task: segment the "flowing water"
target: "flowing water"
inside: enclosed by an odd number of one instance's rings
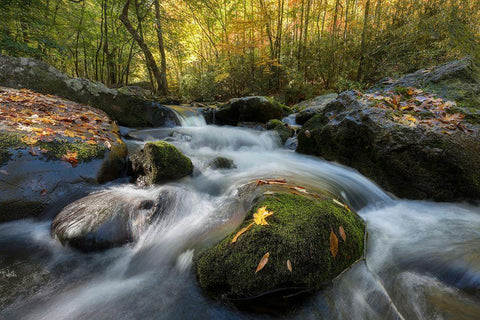
[[[147,141],[164,139],[173,143],[193,160],[195,167],[194,174],[182,180],[146,189],[140,189],[123,182],[101,187],[129,198],[156,199],[160,193],[168,205],[163,216],[140,236],[136,243],[99,253],[85,254],[61,246],[51,238],[49,230],[51,219],[14,221],[0,225],[0,319],[271,319],[269,315],[242,312],[206,296],[197,285],[191,259],[196,251],[217,241],[237,227],[245,216],[245,210],[236,200],[236,190],[243,184],[258,178],[284,178],[311,189],[327,190],[352,205],[366,221],[369,234],[366,261],[359,262],[329,286],[280,318],[297,319],[479,319],[480,312],[480,207],[463,204],[440,204],[423,201],[402,201],[394,199],[354,170],[316,158],[298,154],[281,146],[278,137],[272,133],[232,127],[201,126],[202,120],[182,119],[186,126],[170,129],[152,129],[129,133],[137,139],[127,142],[131,151],[137,150]],[[223,156],[234,160],[237,168],[229,170],[211,170],[207,162],[217,156]]]

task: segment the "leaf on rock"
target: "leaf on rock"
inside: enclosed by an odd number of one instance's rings
[[[255,272],[255,274],[259,272],[259,271],[263,269],[268,262],[269,256],[269,252],[267,252],[262,258],[259,263]]]
[[[72,166],[72,167],[76,167],[78,164],[78,153],[76,152],[67,152],[67,154],[63,155],[61,159],[63,161],[69,162]]]
[[[338,238],[333,231],[334,230],[331,230],[330,237],[330,250],[334,258],[337,256],[338,252],[338,248],[339,242]]]
[[[247,226],[248,227],[243,228],[238,232],[237,233],[232,240],[231,243],[235,243],[241,235],[250,229],[254,224],[254,222],[253,222]]]
[[[344,229],[342,225],[341,227],[340,225],[339,230],[340,235],[344,242],[346,241],[346,234]]]
[[[288,270],[292,273],[293,272],[292,265],[290,260],[287,260],[287,266]]]
[[[253,216],[255,224],[260,225],[268,225],[266,218],[274,214],[273,213],[266,210],[266,207],[262,207],[257,210],[257,211]]]

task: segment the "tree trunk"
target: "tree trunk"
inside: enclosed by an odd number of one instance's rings
[[[166,74],[167,70],[166,65],[166,58],[164,44],[163,39],[163,35],[161,22],[160,7],[158,0],[154,0],[155,11],[156,23],[156,30],[158,41],[159,50],[161,57],[161,72],[162,84],[160,88],[159,88],[163,95],[168,95],[168,86]]]

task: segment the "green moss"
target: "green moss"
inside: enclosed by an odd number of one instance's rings
[[[19,134],[7,132],[0,132],[0,166],[1,166],[7,163],[10,159],[12,155],[10,148],[14,148],[22,145]]]
[[[20,140],[26,135],[17,133],[9,132],[3,131],[5,132],[0,132],[0,165],[3,165],[9,161],[12,156],[12,149],[22,149],[37,148],[47,151],[43,153],[37,152],[42,156],[50,160],[59,160],[68,152],[77,152],[77,158],[79,162],[87,162],[96,159],[102,159],[107,149],[102,145],[91,145],[78,140],[68,139],[56,139],[51,142],[39,141],[34,145],[30,146]]]
[[[264,198],[254,206],[241,226],[217,245],[201,254],[196,261],[198,280],[202,286],[216,295],[226,294],[230,297],[245,297],[254,296],[274,289],[290,287],[305,287],[319,289],[331,280],[363,255],[364,237],[365,228],[360,218],[355,214],[337,205],[330,199],[323,200],[307,196],[285,193],[278,193]],[[250,224],[254,211],[264,206],[275,214],[267,218],[268,226],[255,225],[239,237],[236,243],[231,243],[234,236],[239,230]],[[330,250],[330,234],[333,230],[339,240],[339,254],[334,258]],[[270,252],[269,260],[264,269],[255,274],[255,270],[263,255]],[[343,241],[338,231],[340,226],[344,227],[347,238]],[[293,272],[288,271],[287,260],[291,261]]]
[[[269,121],[266,125],[267,129],[269,130],[273,130],[277,132],[283,144],[284,143],[285,143],[288,138],[292,136],[293,132],[289,127],[288,125],[277,119],[274,119]]]
[[[153,184],[165,181],[166,180],[180,178],[188,175],[193,172],[193,165],[190,159],[184,155],[174,146],[163,141],[148,142],[141,151],[131,157],[133,168],[137,176],[144,176],[146,184]]]

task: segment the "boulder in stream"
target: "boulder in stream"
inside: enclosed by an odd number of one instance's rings
[[[279,292],[293,294],[304,291],[321,289],[364,255],[365,226],[361,218],[347,206],[327,194],[314,194],[301,187],[289,185],[284,180],[260,180],[247,186],[240,194],[249,194],[251,208],[244,221],[238,228],[219,243],[199,254],[195,259],[198,280],[201,287],[214,296],[225,298],[233,302],[250,301],[271,295],[277,297]]]
[[[266,125],[267,130],[271,130],[276,131],[282,143],[284,145],[288,138],[292,136],[294,132],[293,131],[288,124],[286,124],[279,120],[275,119],[274,120],[270,120]]]
[[[230,159],[223,157],[217,157],[208,162],[208,166],[209,168],[214,169],[232,169],[237,167],[232,159]]]
[[[316,97],[312,99],[304,101],[294,106],[293,109],[300,110],[296,115],[295,118],[297,124],[302,125],[314,116],[322,111],[323,108],[329,103],[337,98],[338,94],[334,93],[330,93]]]
[[[274,100],[263,96],[250,96],[248,97],[238,98],[232,99],[225,104],[219,107],[215,112],[215,123],[235,126],[240,122],[250,122],[265,123],[272,119],[280,119],[285,115],[293,112],[289,108]]]
[[[127,149],[119,135],[119,129],[111,119],[102,111],[94,108],[51,96],[46,96],[28,91],[0,87],[0,222],[24,218],[38,215],[49,205],[67,196],[91,183],[103,183],[120,177],[124,172]]]
[[[168,180],[177,179],[190,175],[193,171],[193,165],[191,160],[180,152],[175,146],[163,141],[148,142],[141,151],[131,156],[132,171],[135,179],[141,184],[150,185],[163,182]]]
[[[480,126],[469,121],[467,117],[457,111],[458,106],[455,102],[446,100],[417,88],[406,88],[404,95],[399,91],[385,91],[372,93],[346,92],[325,107],[322,112],[308,121],[298,135],[298,152],[320,156],[330,161],[336,161],[354,168],[377,183],[386,190],[402,198],[419,199],[433,199],[439,201],[480,200]]]
[[[152,199],[147,192],[122,192],[122,188],[114,190],[105,190],[91,194],[68,205],[54,219],[51,226],[51,234],[63,244],[87,252],[107,249],[119,246],[136,240],[160,210],[161,202],[161,197]]]

